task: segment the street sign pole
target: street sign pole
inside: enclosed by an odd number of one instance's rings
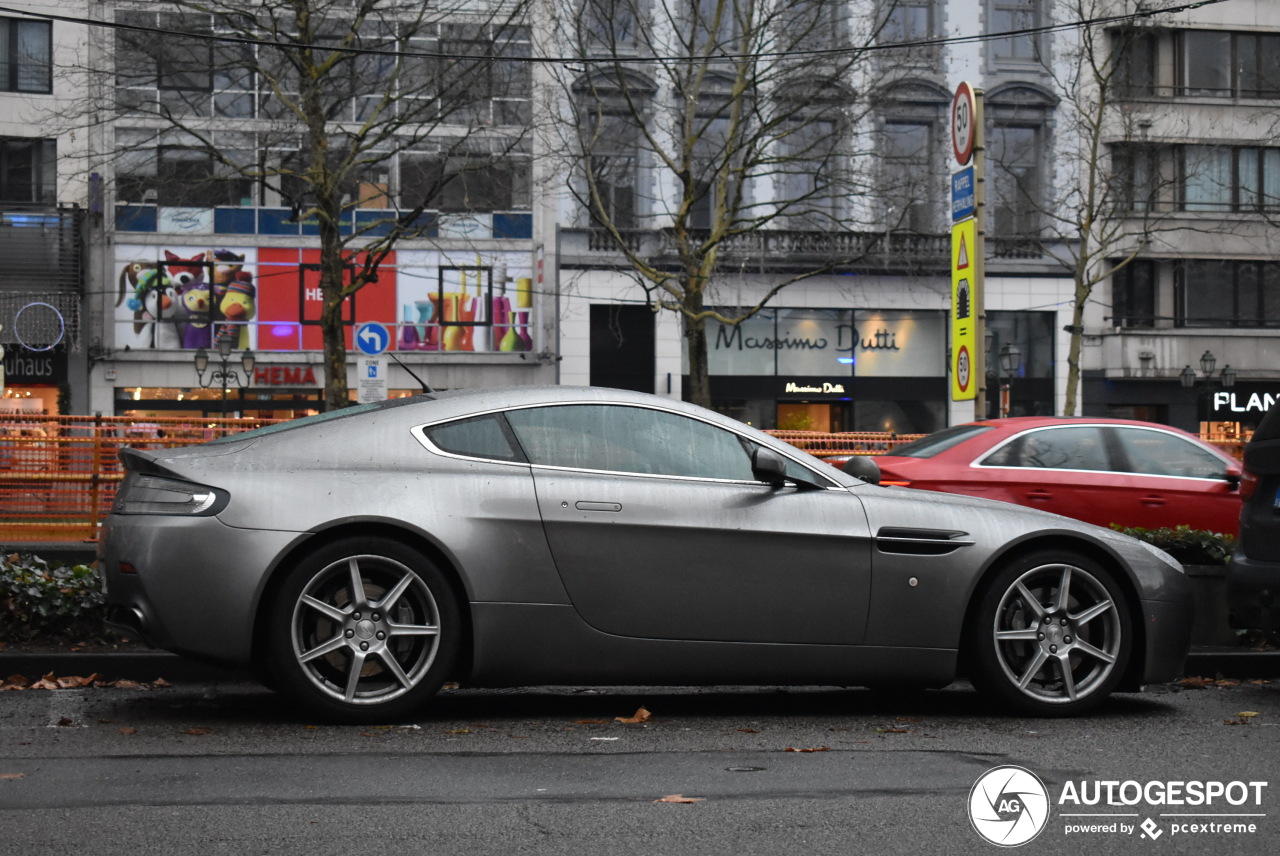
[[[951,178],[952,254],[951,361],[951,398],[955,401],[974,400],[974,419],[986,418],[984,265],[985,255],[984,207],[985,203],[985,168],[983,122],[983,92],[963,81],[957,88],[952,104],[951,125],[952,152],[960,169]]]

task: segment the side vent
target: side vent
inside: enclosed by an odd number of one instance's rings
[[[969,533],[955,530],[941,530],[899,527],[883,527],[876,533],[875,542],[877,549],[883,553],[911,555],[946,555],[961,547],[972,546],[976,543],[968,538]]]

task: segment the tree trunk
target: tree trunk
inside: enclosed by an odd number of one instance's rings
[[[1070,329],[1071,335],[1067,361],[1068,366],[1066,396],[1062,415],[1069,417],[1076,415],[1077,398],[1080,379],[1080,362],[1082,346],[1084,306],[1090,292],[1081,282],[1077,281],[1076,288],[1076,298],[1073,303]]]
[[[708,359],[707,337],[705,321],[701,319],[693,320],[685,317],[685,331],[689,369],[689,387],[686,393],[687,400],[702,407],[711,408],[712,403],[711,398]]]

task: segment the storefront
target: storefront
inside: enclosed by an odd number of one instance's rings
[[[3,391],[0,395],[0,414],[59,415],[61,411],[60,401],[66,398],[68,366],[68,356],[65,345],[41,351],[32,350],[20,344],[4,345],[4,375]]]
[[[896,433],[926,433],[945,426],[947,394],[945,313],[933,311],[771,308],[736,326],[708,324],[709,367],[713,405],[722,412],[760,428],[825,431],[874,431]]]

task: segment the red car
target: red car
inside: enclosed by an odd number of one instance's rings
[[[1242,469],[1240,463],[1190,434],[1159,424],[1117,419],[1018,417],[965,424],[946,428],[895,449],[893,454],[875,458],[881,470],[881,483],[990,498],[1049,511],[1099,525],[1155,528],[1182,525],[1236,535],[1242,503],[1239,489]]]

